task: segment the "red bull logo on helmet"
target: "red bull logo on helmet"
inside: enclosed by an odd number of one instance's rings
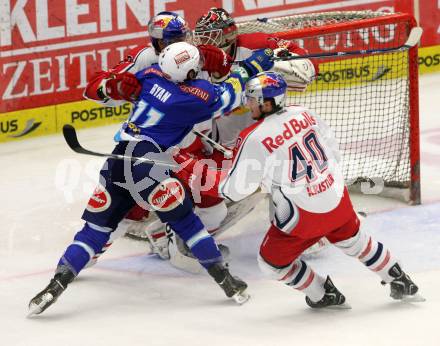
[[[273,86],[278,87],[280,86],[279,82],[275,79],[269,76],[265,75],[261,76],[259,76],[259,80],[260,84],[264,87]]]
[[[157,20],[153,22],[153,26],[156,28],[162,28],[162,29],[166,28],[168,24],[173,18],[174,17],[168,16],[162,16],[164,17],[159,17],[158,20]]]

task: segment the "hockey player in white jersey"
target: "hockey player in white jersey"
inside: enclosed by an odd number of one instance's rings
[[[280,282],[305,293],[307,305],[313,308],[345,306],[345,297],[334,285],[331,279],[319,275],[299,256],[323,236],[347,255],[357,258],[381,278],[383,284],[390,284],[392,299],[416,298],[418,288],[404,271],[392,253],[363,229],[351,203],[340,166],[340,154],[331,130],[314,112],[301,106],[285,107],[286,82],[279,74],[272,72],[263,72],[250,79],[246,86],[247,105],[251,110],[256,123],[242,132],[236,144],[234,159],[230,170],[226,173],[206,168],[207,172],[202,182],[192,175],[192,169],[200,170],[198,163],[183,155],[176,155],[176,161],[186,165],[186,172],[181,172],[181,178],[188,180],[194,189],[198,189],[200,193],[227,198],[234,201],[238,201],[252,194],[259,188],[269,193],[271,198],[271,225],[260,247],[259,262],[261,270]]]

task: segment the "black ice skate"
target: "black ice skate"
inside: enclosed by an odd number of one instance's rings
[[[344,301],[346,301],[345,297],[335,286],[331,280],[328,275],[324,285],[325,293],[322,299],[317,302],[313,302],[310,298],[306,296],[306,303],[312,308],[328,308],[347,309],[351,309],[351,306]]]
[[[46,288],[39,293],[30,301],[28,306],[29,310],[28,317],[36,314],[40,314],[44,311],[55,302],[62,293],[66,288],[69,283],[74,279],[75,275],[71,272],[67,270],[61,273],[57,273]]]
[[[246,292],[247,284],[239,278],[231,275],[227,267],[222,264],[217,263],[219,264],[215,264],[208,269],[208,272],[215,280],[224,291],[227,297],[232,298],[239,304],[245,303],[250,297]]]
[[[411,279],[400,267],[398,263],[395,263],[389,270],[389,275],[394,278],[390,283],[390,295],[393,299],[398,300],[410,301],[415,302],[421,302],[426,300],[416,292],[418,292],[418,287]],[[382,284],[385,285],[386,283],[382,281]]]

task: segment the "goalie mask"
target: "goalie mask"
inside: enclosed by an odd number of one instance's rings
[[[261,72],[248,80],[246,84],[246,98],[255,98],[261,110],[266,100],[271,100],[272,104],[272,112],[269,113],[261,112],[266,115],[274,113],[282,109],[285,105],[286,94],[287,88],[287,84],[280,74],[273,72]]]
[[[158,63],[162,70],[162,72],[166,74],[167,78],[174,82],[179,83],[189,79],[194,79],[203,66],[204,62],[203,57],[196,47],[186,42],[178,42],[170,45],[163,49],[159,56],[159,60]]]
[[[215,45],[216,46],[232,56],[234,55],[232,50],[235,50],[235,44],[238,30],[234,20],[227,11],[221,8],[211,8],[208,12],[197,20],[194,32],[194,41],[196,45],[207,44]]]
[[[152,44],[158,54],[167,45],[177,42],[186,41],[190,35],[190,31],[186,22],[181,16],[173,12],[164,11],[151,18],[148,24],[148,30]]]

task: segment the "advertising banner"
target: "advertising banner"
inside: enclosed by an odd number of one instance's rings
[[[311,12],[354,10],[379,10],[393,12],[414,12],[414,0],[227,0],[39,0],[0,0],[0,108],[1,134],[11,138],[21,138],[57,130],[57,126],[41,124],[30,132],[25,132],[27,121],[34,118],[35,122],[57,116],[58,120],[51,119],[51,123],[70,121],[82,126],[104,123],[109,119],[97,104],[94,109],[89,103],[78,102],[83,100],[82,92],[88,80],[99,70],[105,70],[115,65],[135,46],[148,44],[149,40],[146,30],[149,18],[155,13],[166,10],[177,12],[185,17],[192,28],[197,19],[212,6],[224,7],[239,22],[265,17],[276,17]],[[440,0],[425,0],[419,4],[421,21],[426,25],[424,39],[424,44],[438,44],[439,6]],[[19,133],[23,130],[25,134],[20,137],[10,137],[11,131]],[[37,118],[33,109],[43,110]],[[53,108],[49,106],[66,104],[67,110],[59,106]],[[24,118],[12,123],[18,116]],[[114,118],[124,117],[114,113]],[[119,113],[126,114],[125,107]],[[87,108],[89,114],[84,113]]]

